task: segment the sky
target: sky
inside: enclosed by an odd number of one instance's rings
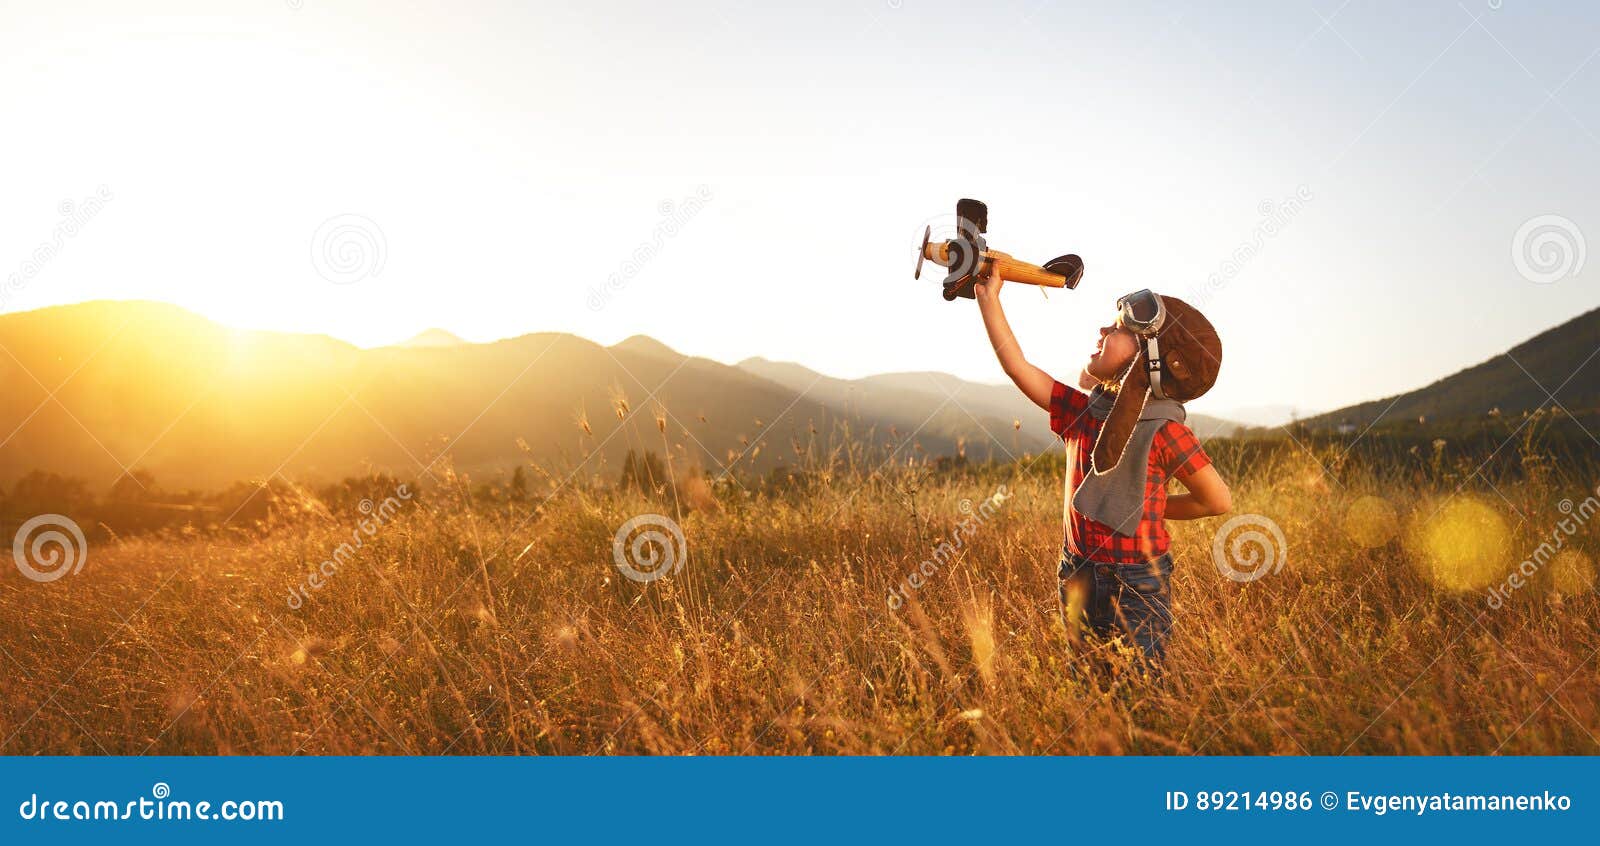
[[[1193,408],[1208,414],[1265,405],[1323,410],[1420,387],[1600,304],[1600,166],[1600,9],[1514,0],[1399,4],[1345,1],[1230,4],[1017,2],[603,3],[384,3],[262,0],[249,3],[0,2],[0,312],[106,298],[172,301],[231,326],[328,334],[364,346],[385,345],[437,326],[475,342],[556,330],[610,343],[645,333],[683,352],[732,363],[750,356],[799,362],[834,376],[937,369],[980,381],[1003,382],[972,301],[943,302],[935,273],[911,279],[923,226],[947,226],[958,197],[988,202],[990,245],[1033,262],[1075,251],[1088,268],[1078,291],[1007,288],[1006,308],[1028,358],[1062,378],[1076,373],[1118,296],[1147,286],[1202,306],[1225,340],[1221,379]]]

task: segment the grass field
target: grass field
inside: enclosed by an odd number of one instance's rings
[[[1600,640],[1592,563],[1594,468],[1542,460],[1536,438],[1507,446],[1521,471],[1488,479],[1447,445],[1356,462],[1336,444],[1214,442],[1210,448],[1235,491],[1232,516],[1174,525],[1176,627],[1165,674],[1156,680],[1120,671],[1126,654],[1101,644],[1113,670],[1088,670],[1057,617],[1054,572],[1061,523],[1060,456],[939,467],[902,455],[886,464],[849,451],[799,450],[805,470],[778,480],[691,479],[652,490],[532,473],[526,497],[491,497],[439,467],[403,495],[374,486],[371,506],[278,496],[270,518],[253,525],[92,540],[82,573],[36,583],[8,565],[0,583],[0,753],[433,754],[833,754],[1595,753],[1600,750]],[[685,536],[670,574],[646,583],[623,577],[612,542],[623,523],[650,512],[671,517]],[[1215,533],[1237,515],[1259,515],[1280,528],[1285,545],[1224,537],[1229,565],[1261,575],[1248,583],[1224,578],[1214,560]],[[1488,591],[1543,544],[1530,580],[1493,604]],[[323,561],[335,561],[332,575],[307,580]]]

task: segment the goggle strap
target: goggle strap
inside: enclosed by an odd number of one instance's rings
[[[1161,387],[1161,362],[1158,339],[1153,335],[1145,337],[1145,348],[1146,366],[1153,398],[1162,399],[1167,398]]]

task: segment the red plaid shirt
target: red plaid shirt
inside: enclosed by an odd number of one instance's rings
[[[1212,463],[1192,431],[1182,423],[1170,420],[1155,434],[1149,458],[1144,511],[1134,536],[1120,535],[1106,525],[1083,516],[1071,508],[1074,494],[1090,470],[1093,448],[1103,422],[1088,413],[1089,396],[1058,381],[1053,384],[1050,408],[1050,428],[1065,440],[1067,460],[1064,514],[1066,524],[1064,547],[1070,553],[1099,562],[1123,564],[1143,564],[1167,552],[1171,542],[1163,518],[1167,499],[1166,482],[1173,477],[1182,480]]]

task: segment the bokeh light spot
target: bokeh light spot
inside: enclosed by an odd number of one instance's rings
[[[1445,506],[1423,529],[1422,545],[1433,581],[1442,587],[1464,591],[1481,589],[1503,577],[1512,565],[1510,550],[1510,533],[1505,520],[1496,510],[1476,500],[1458,498]]]
[[[1369,549],[1384,545],[1397,535],[1399,527],[1398,510],[1387,500],[1381,497],[1368,495],[1360,498],[1350,506],[1345,516],[1344,529],[1351,541],[1361,548]]]

